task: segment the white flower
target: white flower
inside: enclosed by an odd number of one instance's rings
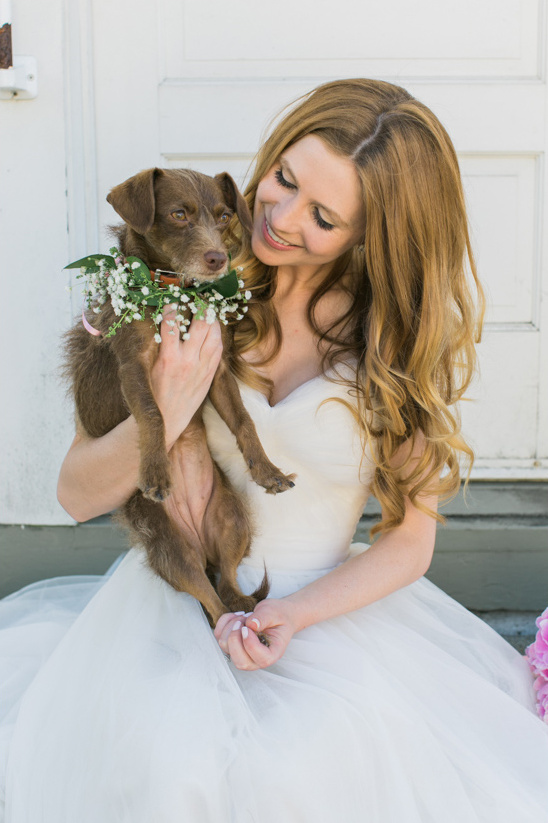
[[[157,344],[161,343],[161,335],[158,333],[157,332],[154,336],[154,339]]]
[[[94,306],[93,311],[95,314],[99,314],[101,310],[100,308]]]
[[[184,340],[188,340],[190,338],[190,334],[187,332],[186,332],[182,334],[182,339]]]
[[[131,268],[134,270],[138,269],[140,267],[140,263],[136,261],[135,261],[131,264]]]
[[[180,295],[180,301],[183,303],[188,303],[190,299],[187,293]]]
[[[244,296],[246,300],[250,300],[252,296],[252,295],[251,291],[247,290],[246,290],[244,294]]]
[[[147,286],[143,286],[141,290],[143,295],[147,296],[150,292],[149,288]]]
[[[140,314],[136,312],[137,313],[133,313],[133,319],[135,320],[139,320],[141,319],[141,315]]]

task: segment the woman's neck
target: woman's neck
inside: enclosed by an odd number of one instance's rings
[[[300,266],[296,267],[286,266],[279,266],[277,272],[277,283],[276,294],[283,296],[301,294],[312,294],[323,279],[329,272],[329,266]]]

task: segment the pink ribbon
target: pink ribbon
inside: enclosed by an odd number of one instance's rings
[[[101,332],[90,325],[85,316],[84,309],[82,311],[82,322],[85,328],[88,332],[94,336],[101,336],[103,332]]]

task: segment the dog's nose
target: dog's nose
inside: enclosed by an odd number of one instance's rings
[[[204,253],[204,258],[209,269],[214,272],[219,270],[224,267],[227,261],[227,255],[224,253],[211,250]]]

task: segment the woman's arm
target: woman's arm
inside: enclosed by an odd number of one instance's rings
[[[101,438],[91,438],[79,430],[61,467],[58,485],[58,500],[68,513],[78,521],[84,521],[108,512],[122,505],[137,488],[140,461],[137,423],[131,416]],[[171,328],[164,322],[161,326],[162,340],[158,357],[151,374],[153,393],[164,418],[168,451],[188,424],[206,396],[220,359],[222,347],[219,323],[210,324],[195,320],[191,323],[189,340],[181,341],[178,334],[169,334]],[[166,309],[163,316],[168,317],[172,310]]]
[[[233,615],[223,615],[216,628],[215,633],[223,650],[229,653],[237,668],[250,669],[267,667],[280,658],[293,634],[310,625],[366,606],[415,581],[425,573],[430,564],[435,542],[436,522],[434,518],[420,511],[406,498],[406,513],[400,526],[380,536],[368,550],[348,560],[332,571],[295,593],[284,598],[260,601],[252,614],[238,619],[245,624],[248,631],[232,630],[238,621]],[[266,633],[271,643],[269,648],[260,643],[255,633],[259,629]],[[424,496],[421,500],[430,509],[437,510],[437,499]],[[415,451],[421,450],[418,442]]]

